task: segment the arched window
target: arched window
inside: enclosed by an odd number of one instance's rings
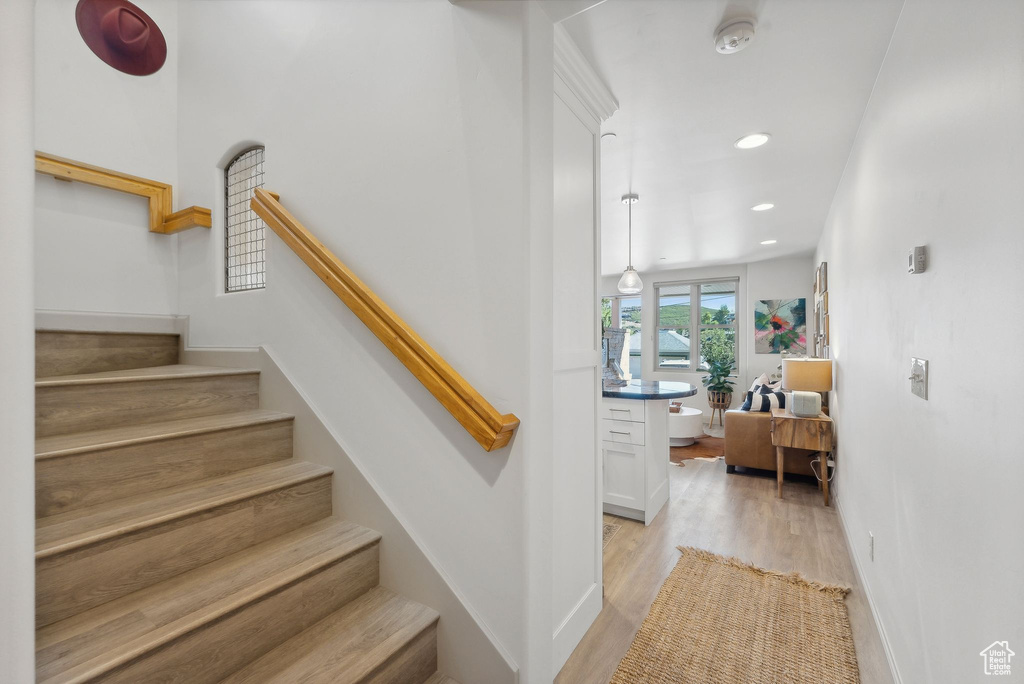
[[[255,189],[264,185],[264,147],[252,147],[240,153],[225,167],[225,237],[226,241],[225,258],[226,279],[225,286],[227,293],[264,288],[266,279],[265,266],[265,224],[249,206]]]

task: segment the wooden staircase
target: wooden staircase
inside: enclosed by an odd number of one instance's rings
[[[455,684],[436,670],[436,612],[378,586],[379,533],[332,517],[332,469],[292,459],[292,416],[259,409],[259,371],[179,365],[176,335],[38,331],[37,335],[36,444],[36,549],[37,681],[46,683],[69,682],[294,683]]]

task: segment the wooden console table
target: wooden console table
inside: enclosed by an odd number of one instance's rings
[[[773,409],[771,424],[772,444],[776,447],[777,461],[778,498],[782,497],[784,457],[784,447],[818,451],[822,487],[825,505],[829,506],[828,455],[833,447],[833,421],[829,416],[822,414],[816,417],[797,417],[786,409]]]

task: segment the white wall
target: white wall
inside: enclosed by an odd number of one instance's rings
[[[1019,40],[992,40],[993,27],[1024,27],[1024,4],[1014,0],[968,3],[951,0],[907,0],[878,78],[823,234],[818,256],[828,262],[832,350],[838,376],[831,409],[838,428],[837,499],[853,552],[902,682],[959,682],[983,681],[981,650],[996,640],[1006,640],[1018,654],[1024,653],[1024,552],[1019,531],[1024,521],[1023,470],[1018,393],[1024,379],[1019,349],[1024,333],[1019,301],[1024,286],[1021,190],[1024,185],[1024,47]],[[930,361],[929,400],[912,395],[908,379],[911,355]],[[925,274],[907,275],[907,253],[915,244],[928,246],[930,263]],[[875,537],[874,561],[868,555],[868,532]],[[1012,662],[1014,671],[1024,667],[1019,654]]]
[[[164,33],[168,51],[166,64],[155,74],[138,78],[115,70],[93,54],[78,33],[75,17],[76,0],[37,0],[35,30],[35,148],[41,151],[176,185],[175,209],[194,204],[209,206],[212,195],[184,197],[177,191],[177,13],[177,2],[149,2],[142,5]],[[147,200],[102,189],[40,176],[36,177],[36,256],[35,260],[36,308],[43,309],[161,314],[177,313],[176,237],[148,233]]]
[[[334,433],[345,437],[348,454],[396,506],[395,514],[441,567],[529,682],[536,671],[550,676],[550,555],[527,536],[550,537],[551,364],[550,315],[531,318],[532,302],[550,298],[550,285],[531,277],[532,268],[550,258],[551,35],[529,33],[538,13],[532,3],[450,3],[445,0],[366,2],[256,2],[240,11],[237,2],[207,0],[180,5],[180,177],[187,196],[219,193],[222,171],[216,166],[244,140],[265,144],[267,188],[281,193],[283,203],[502,412],[516,412],[523,422],[510,448],[487,454],[388,351],[284,244],[269,233],[266,290],[223,295],[221,251],[223,206],[213,204],[214,231],[185,233],[179,238],[180,312],[190,316],[191,346],[266,346]],[[536,509],[524,503],[526,479],[548,484]],[[546,166],[549,180],[534,187],[534,170]]]
[[[739,372],[735,380],[732,407],[738,407],[751,383],[761,374],[775,372],[781,362],[781,355],[755,353],[753,330],[754,308],[758,299],[777,299],[806,298],[809,311],[813,311],[813,284],[815,264],[811,255],[772,259],[746,264],[723,265],[686,269],[678,269],[641,273],[644,289],[641,295],[643,341],[641,362],[643,379],[688,382],[698,387],[698,395],[681,400],[684,405],[700,409],[709,417],[711,412],[701,380],[707,373],[692,371],[669,371],[656,369],[655,333],[657,322],[657,306],[655,290],[656,284],[722,278],[739,278],[739,306],[737,315],[739,342],[738,358]],[[602,278],[602,296],[614,296],[620,274]],[[813,319],[808,315],[807,337],[813,336]],[[813,355],[813,348],[809,348],[808,355]]]
[[[3,560],[0,564],[0,667],[5,682],[34,682],[34,358],[33,314],[32,310],[33,174],[32,125],[33,8],[31,0],[11,0],[0,4],[0,184],[0,205],[5,213],[0,234],[0,416],[0,464],[3,474],[0,478],[0,544]]]

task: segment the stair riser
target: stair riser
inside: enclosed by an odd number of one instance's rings
[[[274,422],[140,443],[122,447],[98,450],[39,460],[36,465],[36,517],[44,517],[88,506],[210,478],[289,458],[292,454],[292,420]]]
[[[379,574],[378,544],[374,545],[285,589],[163,647],[103,676],[83,681],[137,683],[142,682],[188,682],[192,684],[214,684],[377,585]]]
[[[37,626],[43,626],[89,609],[331,515],[331,476],[323,476],[312,480],[255,496],[191,516],[131,532],[87,546],[36,560]]]
[[[437,671],[437,651],[436,622],[434,624],[406,645],[386,663],[369,676],[361,680],[359,684],[407,684],[411,682],[425,682]]]
[[[127,382],[42,386],[36,388],[36,436],[40,437],[217,414],[258,408],[259,400],[258,393],[259,373],[237,375],[173,378]]]
[[[179,356],[179,339],[177,335],[161,334],[137,334],[43,331],[36,331],[36,378],[80,374],[177,364]]]

